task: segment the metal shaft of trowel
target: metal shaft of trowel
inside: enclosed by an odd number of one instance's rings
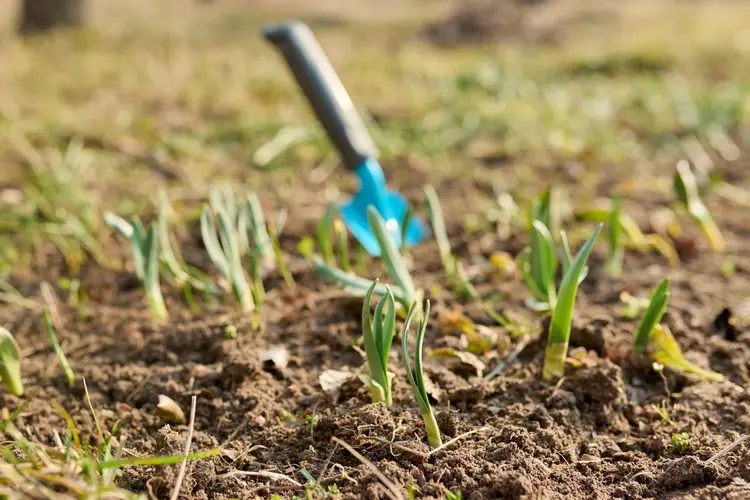
[[[328,59],[309,28],[303,23],[290,23],[265,27],[264,32],[265,37],[276,46],[283,56],[316,115],[333,143],[340,153],[346,167],[353,170],[367,160],[376,158],[378,153],[364,123],[357,112],[349,96]]]
[[[378,152],[366,127],[334,69],[312,32],[304,23],[290,23],[266,27],[263,31],[266,38],[278,48],[331,141],[339,152],[346,167],[356,173],[360,181],[360,190],[367,190],[367,197],[386,220],[387,226],[395,238],[399,238],[399,222],[393,216],[388,203],[385,180],[377,160]],[[366,206],[362,218],[366,220]]]

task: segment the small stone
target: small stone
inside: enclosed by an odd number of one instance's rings
[[[184,424],[186,421],[184,412],[176,402],[167,396],[163,395],[158,395],[158,402],[156,408],[156,414],[165,422],[175,424]]]

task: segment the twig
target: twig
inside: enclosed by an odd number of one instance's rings
[[[279,481],[288,481],[293,487],[302,488],[302,484],[287,476],[282,474],[268,471],[249,471],[235,470],[218,476],[217,479],[229,478],[238,476],[257,477],[261,477],[272,480]]]
[[[428,457],[444,449],[454,443],[470,435],[480,432],[491,430],[491,427],[479,427],[481,428],[474,429],[458,436],[452,439],[440,446],[432,450],[428,453]]]
[[[398,443],[374,436],[365,436],[361,438],[363,439],[378,442],[397,448],[403,451],[407,452],[425,459],[429,458],[429,454],[418,450],[407,447]],[[395,456],[395,455],[391,449],[391,454]]]
[[[371,470],[386,488],[387,492],[390,493],[391,498],[394,498],[398,500],[404,500],[404,497],[399,488],[382,473],[375,465],[349,445],[342,440],[334,436],[331,438],[333,442],[341,445],[363,464]]]
[[[727,446],[705,461],[704,464],[708,464],[717,460],[727,454],[733,449],[741,444],[746,440],[747,440],[749,436],[742,436]]]
[[[327,458],[326,461],[323,466],[320,474],[316,480],[317,485],[318,483],[319,485],[324,478],[332,458],[338,449],[338,444],[335,444],[334,448],[333,449]]]
[[[470,435],[480,432],[486,431],[492,429],[489,427],[480,427],[482,428],[477,428],[460,435],[452,439],[440,446],[426,453],[418,450],[414,449],[377,437],[364,437],[363,439],[379,442],[391,446],[420,457],[424,459],[427,459],[434,454],[442,450],[460,440]]]
[[[125,399],[125,403],[130,404],[136,395],[142,391],[151,379],[151,375],[147,375],[131,392]]]
[[[528,336],[526,336],[507,357],[498,364],[489,374],[485,376],[484,381],[487,382],[491,380],[501,373],[507,366],[515,360],[528,345],[532,339]]]
[[[58,331],[64,328],[63,321],[59,310],[57,297],[53,288],[48,282],[45,281],[40,284],[40,292],[50,314],[54,326]]]
[[[187,436],[184,449],[185,458],[181,464],[175,485],[170,496],[170,500],[177,500],[179,496],[180,491],[184,478],[187,466],[187,456],[189,455],[193,437],[197,400],[197,396],[193,395],[191,401],[191,405],[190,418]]]

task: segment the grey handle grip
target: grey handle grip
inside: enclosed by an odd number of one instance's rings
[[[274,44],[284,57],[296,80],[304,93],[316,116],[323,126],[332,142],[340,153],[347,168],[354,169],[365,160],[377,157],[377,150],[363,122],[331,64],[309,28],[303,23],[290,23],[264,27],[263,33],[265,38]]]

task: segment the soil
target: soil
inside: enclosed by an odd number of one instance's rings
[[[103,270],[88,262],[80,274],[90,299],[85,309],[69,307],[66,292],[58,288],[60,319],[57,332],[78,379],[71,391],[56,366],[37,312],[4,305],[2,319],[24,348],[24,376],[30,399],[18,419],[18,427],[51,444],[54,431],[64,433],[65,424],[48,402],[58,400],[72,414],[81,435],[94,439],[96,431],[84,397],[83,376],[103,427],[124,421],[120,440],[130,455],[181,454],[188,426],[164,424],[154,413],[158,395],[165,394],[179,403],[188,415],[192,395],[197,396],[193,451],[221,447],[222,456],[190,463],[182,491],[182,498],[258,498],[304,496],[304,488],[264,473],[283,474],[303,484],[300,468],[306,468],[334,498],[389,498],[374,471],[331,440],[336,437],[357,450],[402,491],[413,489],[419,498],[445,498],[445,490],[461,491],[463,498],[750,498],[750,445],[748,441],[716,459],[709,459],[750,430],[750,329],[738,325],[731,336],[713,322],[726,306],[732,308],[750,285],[750,233],[746,210],[710,195],[710,204],[735,259],[735,273],[722,275],[723,256],[712,252],[687,221],[683,226],[693,246],[678,268],[670,268],[659,254],[627,252],[622,279],[610,279],[603,271],[605,244],[597,245],[578,298],[571,347],[588,349],[591,364],[568,368],[567,376],[555,384],[540,381],[544,340],[533,341],[491,382],[466,376],[466,367],[430,362],[426,366],[445,439],[460,439],[430,455],[423,426],[404,376],[401,358],[393,348],[390,364],[396,375],[392,408],[370,403],[368,392],[356,377],[365,362],[355,346],[362,302],[318,278],[295,250],[298,238],[312,233],[325,204],[293,197],[308,188],[303,180],[285,195],[263,197],[271,212],[283,204],[290,212],[282,241],[298,286],[291,291],[277,275],[268,276],[261,332],[252,332],[251,319],[228,304],[192,314],[172,287],[163,286],[171,317],[167,326],[153,327],[133,273]],[[666,369],[662,375],[630,366],[627,353],[636,321],[620,318],[618,297],[622,290],[645,294],[666,274],[672,275],[672,296],[665,319],[690,360],[720,370],[728,380],[716,384]],[[491,321],[475,304],[456,301],[442,275],[434,241],[428,241],[412,250],[413,276],[432,299],[433,313],[426,337],[426,349],[461,346],[461,334],[437,319],[449,311],[462,311],[498,337],[497,348],[479,357],[488,372],[513,351],[519,340]],[[456,253],[472,269],[475,257],[501,249],[516,255],[526,243],[519,231],[468,233],[461,217],[479,210],[476,193],[489,188],[478,181],[446,181],[437,185]],[[527,290],[518,278],[479,278],[475,284],[485,298],[499,292],[498,308],[511,317],[522,317],[534,328],[546,321],[524,309]],[[126,469],[119,484],[161,498],[168,497],[178,466]],[[58,254],[50,250],[30,272],[13,280],[26,295],[38,297],[41,280],[55,284],[65,268]],[[639,188],[625,196],[625,209],[646,229],[650,212],[669,202],[669,195]],[[389,163],[385,171],[424,214],[420,192],[426,176],[417,169]],[[195,229],[180,234],[182,253],[191,263],[211,272]],[[348,371],[353,375],[339,387],[326,393],[319,382],[326,370]],[[285,367],[264,360],[264,351],[282,345],[290,356]],[[748,183],[747,162],[721,166],[727,176]],[[617,174],[614,168],[599,185],[600,194],[608,194]],[[21,400],[0,393],[0,405],[15,409]],[[672,436],[688,433],[687,447],[674,447]],[[572,196],[584,195],[584,189],[567,184]],[[408,172],[409,181],[397,181],[396,171]],[[668,408],[668,418],[659,417],[657,404]],[[229,325],[237,328],[236,339],[227,335]],[[374,263],[369,272],[383,275]]]

